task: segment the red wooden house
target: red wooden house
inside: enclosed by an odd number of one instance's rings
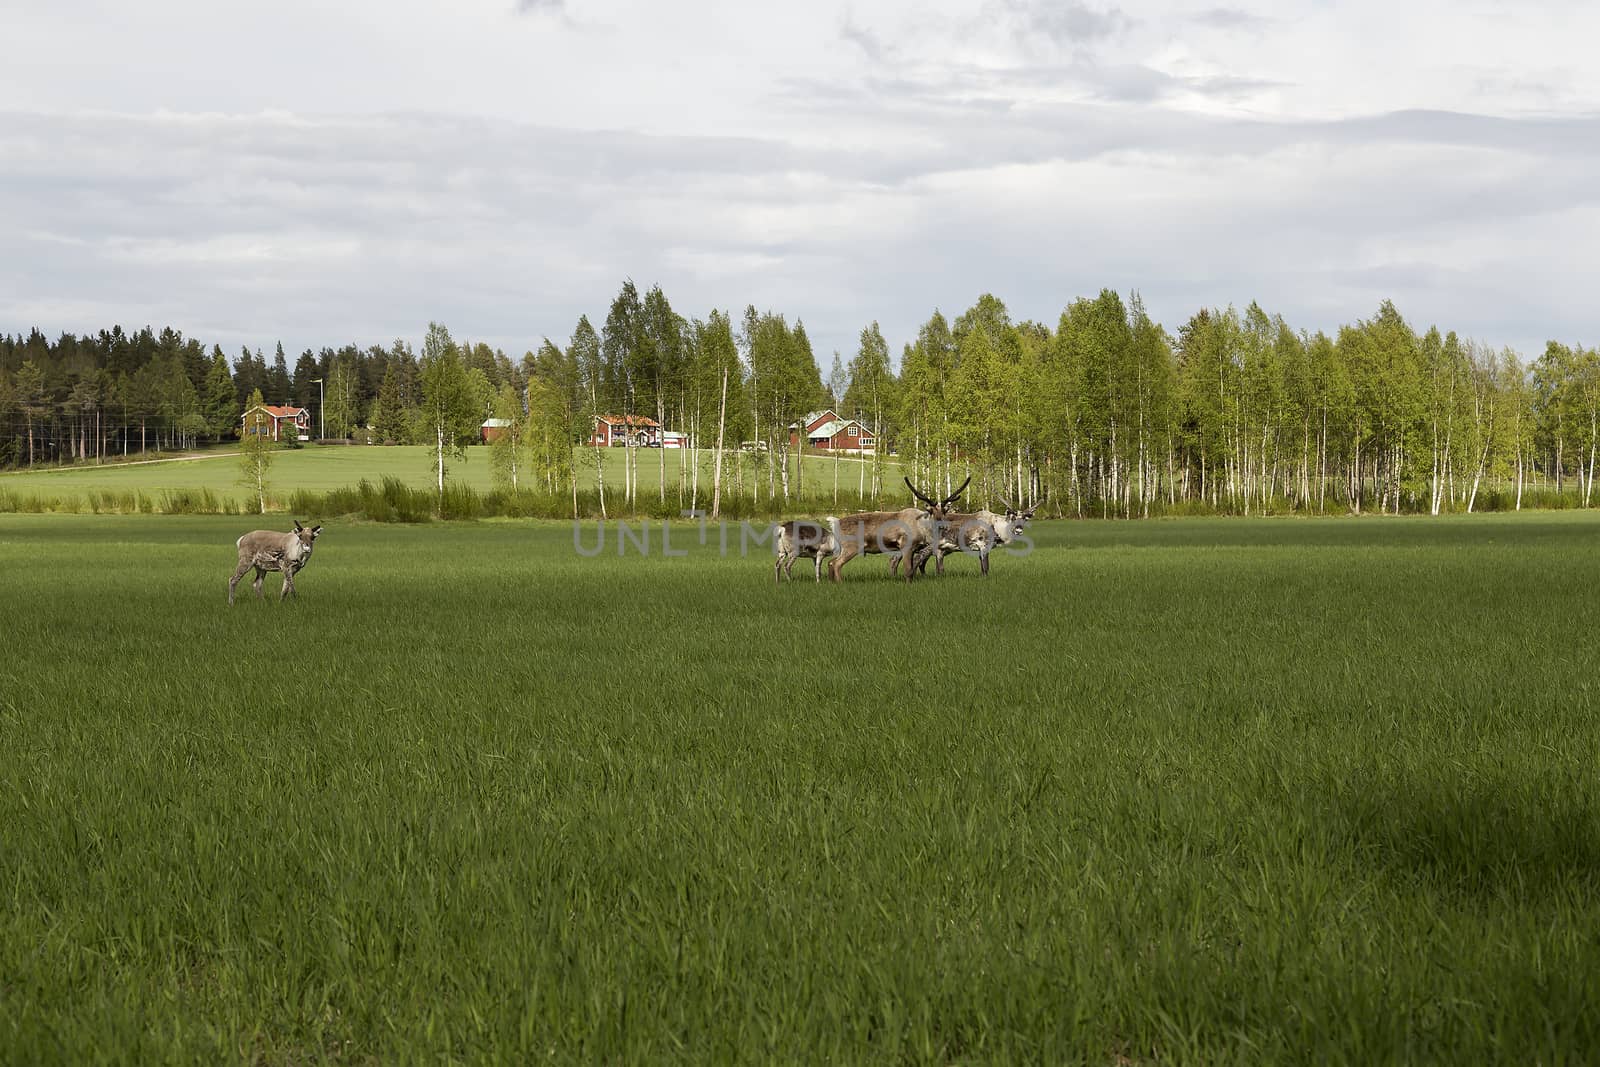
[[[842,419],[831,409],[806,414],[802,422],[791,425],[791,447],[799,447],[800,433],[803,427],[807,447],[820,451],[873,452],[876,448],[876,435],[859,420]]]
[[[289,406],[259,405],[244,412],[241,421],[241,438],[253,433],[271,437],[275,442],[284,439],[283,435],[292,434],[300,440],[309,439],[310,418],[307,409]]]
[[[595,421],[595,429],[588,442],[590,446],[610,447],[627,445],[630,436],[635,447],[661,447],[661,424],[646,416],[630,416],[598,415]]]

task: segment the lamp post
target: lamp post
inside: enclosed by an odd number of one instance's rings
[[[323,397],[323,379],[319,378],[312,380],[319,385],[319,421],[321,429],[319,435],[320,439],[326,440],[325,411],[325,403]]]

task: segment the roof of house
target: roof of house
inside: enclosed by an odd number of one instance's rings
[[[628,425],[654,427],[660,425],[655,420],[646,416],[638,415],[628,416],[598,415],[596,420],[612,425],[621,425],[625,423]]]
[[[831,409],[822,409],[815,411],[809,412],[805,414],[800,422],[790,424],[790,428],[810,426],[819,419],[827,416],[834,420],[838,419],[838,414]]]
[[[810,437],[832,437],[846,430],[849,426],[854,425],[861,427],[861,435],[866,436],[873,436],[872,432],[857,420],[836,420],[811,430]]]
[[[505,428],[511,425],[510,420],[499,418],[488,418],[482,424],[482,428]]]
[[[245,414],[258,409],[263,410],[276,419],[295,417],[303,413],[305,409],[291,406],[269,405],[259,405],[254,408],[248,409]]]

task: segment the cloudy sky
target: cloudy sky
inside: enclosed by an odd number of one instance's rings
[[[991,290],[1020,318],[1054,321],[1065,302],[1105,287],[1141,291],[1152,313],[1174,330],[1198,306],[1258,301],[1298,327],[1331,329],[1393,298],[1411,321],[1533,351],[1547,338],[1600,342],[1594,265],[1600,241],[1600,7],[1577,0],[1297,0],[1228,7],[1167,2],[1053,3],[1038,0],[828,0],[781,4],[728,0],[289,0],[245,5],[196,0],[0,0],[7,58],[0,66],[0,332],[172,324],[227,349],[418,340],[430,318],[518,355],[547,335],[562,342],[581,312],[600,320],[623,277],[661,285],[683,315],[753,304],[803,318],[824,363],[876,318],[896,351],[935,307],[954,314]]]

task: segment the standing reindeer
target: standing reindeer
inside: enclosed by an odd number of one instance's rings
[[[916,551],[934,543],[937,536],[935,523],[948,518],[950,504],[960,496],[970,481],[970,475],[955,492],[937,502],[926,496],[906,478],[906,484],[916,498],[925,505],[892,512],[865,512],[829,520],[840,547],[830,565],[831,581],[840,582],[842,567],[857,555],[890,553],[907,562],[906,577],[908,582],[915,576],[909,562]]]
[[[774,527],[777,556],[775,571],[775,582],[781,583],[780,573],[792,579],[792,568],[797,558],[805,557],[814,559],[816,580],[820,582],[823,558],[835,555],[839,549],[839,541],[830,529],[810,520],[790,520],[778,524]]]
[[[942,576],[944,556],[962,550],[979,556],[981,574],[987,576],[989,569],[989,555],[993,548],[1010,543],[1022,532],[1026,523],[1032,519],[1037,505],[1021,511],[1005,503],[1006,510],[1002,516],[986,509],[975,513],[951,513],[939,527],[937,544],[924,547],[911,562],[919,572],[925,574],[928,557],[934,557],[937,574]],[[896,572],[901,561],[897,558],[891,561],[891,575]]]
[[[234,604],[236,585],[252,567],[256,570],[253,585],[259,599],[263,599],[263,582],[266,571],[279,571],[284,575],[280,601],[290,595],[296,595],[292,577],[308,562],[322,527],[318,524],[308,530],[296,519],[292,533],[259,530],[248,533],[237,539],[238,565],[228,584],[228,603]]]

